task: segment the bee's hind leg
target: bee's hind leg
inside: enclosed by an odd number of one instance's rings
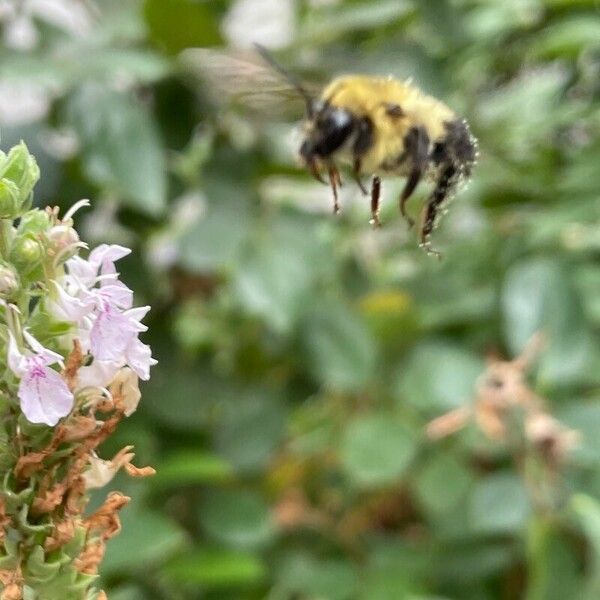
[[[436,224],[439,210],[441,206],[448,197],[453,187],[453,182],[455,182],[456,169],[453,164],[449,164],[444,167],[428,202],[423,210],[420,238],[420,246],[429,254],[441,258],[442,254],[430,247],[430,237]]]
[[[379,176],[374,176],[372,181],[371,194],[371,217],[370,224],[376,227],[381,227],[381,223],[379,217],[380,204],[381,186],[381,180]]]
[[[411,170],[399,201],[399,206],[401,214],[408,224],[410,229],[414,224],[414,220],[406,213],[406,202],[412,195],[420,181],[427,167],[430,140],[426,130],[422,127],[414,127],[409,130],[404,139],[404,151],[401,157],[402,161],[409,159],[411,166]]]
[[[423,172],[419,169],[414,169],[410,174],[399,201],[399,207],[402,217],[407,221],[409,229],[414,226],[415,222],[406,212],[406,201],[410,198],[421,178]]]

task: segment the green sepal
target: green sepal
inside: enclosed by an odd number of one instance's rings
[[[90,575],[81,573],[75,570],[73,566],[68,566],[60,569],[56,576],[49,580],[40,580],[26,575],[25,582],[35,595],[30,596],[36,600],[56,600],[59,598],[62,600],[85,600],[90,587],[97,578],[97,575]]]
[[[62,565],[62,561],[57,561],[47,562],[44,550],[41,546],[37,545],[31,549],[26,564],[26,577],[28,581],[35,581],[36,583],[43,583],[48,582],[57,576]]]
[[[2,550],[4,555],[0,557],[0,569],[6,569],[8,570],[13,569],[20,563],[21,557],[19,551],[19,534],[12,528],[8,528],[7,533],[2,546]]]
[[[34,489],[32,483],[26,488],[17,493],[12,490],[10,485],[11,479],[11,472],[7,472],[4,477],[2,490],[0,490],[0,494],[4,500],[8,512],[12,514],[21,508],[24,504],[28,504],[33,500],[34,494]]]
[[[28,535],[47,534],[51,533],[53,527],[51,523],[46,523],[33,525],[28,520],[30,505],[25,505],[18,511],[16,520],[21,530]]]

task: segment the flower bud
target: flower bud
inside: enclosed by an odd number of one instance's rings
[[[79,237],[74,228],[68,225],[54,225],[46,234],[48,242],[48,250],[55,255],[60,254],[63,259],[67,259],[68,258],[77,251],[77,245],[79,241]],[[69,252],[69,248],[71,248],[72,252]]]
[[[40,174],[39,168],[35,159],[29,152],[25,144],[22,142],[11,149],[6,157],[0,163],[0,179],[12,182],[18,190],[18,206],[15,212],[9,215],[1,214],[2,218],[13,218],[21,214],[30,197],[32,191],[39,178]]]
[[[9,179],[5,178],[0,180],[0,218],[13,218],[18,215],[21,207],[20,191],[17,185]]]
[[[9,297],[19,288],[18,276],[9,264],[0,264],[0,297],[5,298]]]
[[[50,226],[50,218],[47,212],[39,209],[28,210],[21,218],[18,229],[19,234],[24,233],[35,234],[44,232],[48,230]]]
[[[38,240],[29,235],[23,235],[17,237],[14,242],[11,254],[11,259],[18,268],[26,272],[30,272],[34,268],[40,264],[44,254],[44,250]]]

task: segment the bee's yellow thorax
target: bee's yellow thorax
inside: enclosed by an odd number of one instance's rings
[[[322,99],[337,107],[343,108],[356,115],[370,118],[374,126],[374,141],[372,147],[365,153],[362,162],[364,172],[376,173],[382,164],[399,156],[404,150],[404,138],[411,127],[424,127],[431,141],[440,138],[445,134],[445,123],[456,118],[452,110],[435,98],[425,95],[414,85],[391,78],[375,77],[355,75],[336,78],[323,90]],[[389,105],[399,105],[404,115],[396,119],[388,114]]]

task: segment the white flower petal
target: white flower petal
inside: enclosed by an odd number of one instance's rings
[[[9,329],[8,334],[9,338],[8,343],[8,347],[7,362],[9,367],[14,374],[21,378],[26,371],[26,359],[25,355],[21,353],[12,332]]]
[[[131,368],[125,367],[118,372],[113,380],[110,384],[110,389],[113,395],[119,394],[124,411],[125,416],[129,417],[136,410],[141,398],[141,393],[139,389],[139,383],[138,376]]]
[[[54,287],[58,295],[58,299],[52,302],[55,308],[58,308],[58,313],[64,315],[68,321],[78,322],[93,309],[93,299],[88,297],[81,299],[69,294],[57,281],[52,281]]]
[[[87,387],[96,387],[100,388],[107,387],[121,367],[121,363],[110,361],[104,361],[95,359],[91,365],[82,367],[78,370],[78,385],[79,389]]]
[[[46,348],[38,341],[25,329],[23,331],[23,338],[28,345],[44,363],[48,365],[56,363],[62,363],[63,359],[62,355],[59,354]]]
[[[98,271],[98,267],[91,264],[78,256],[76,256],[69,259],[65,262],[69,275],[70,275],[78,280],[86,287],[90,287],[94,285]]]
[[[141,342],[138,338],[134,338],[127,348],[126,353],[126,361],[130,368],[143,380],[148,380],[150,377],[150,367],[156,364],[157,362],[151,355],[151,348],[147,345]]]
[[[83,478],[86,490],[93,489],[102,488],[111,481],[116,473],[117,469],[112,462],[101,459],[96,456],[90,458],[88,470],[83,474]]]

